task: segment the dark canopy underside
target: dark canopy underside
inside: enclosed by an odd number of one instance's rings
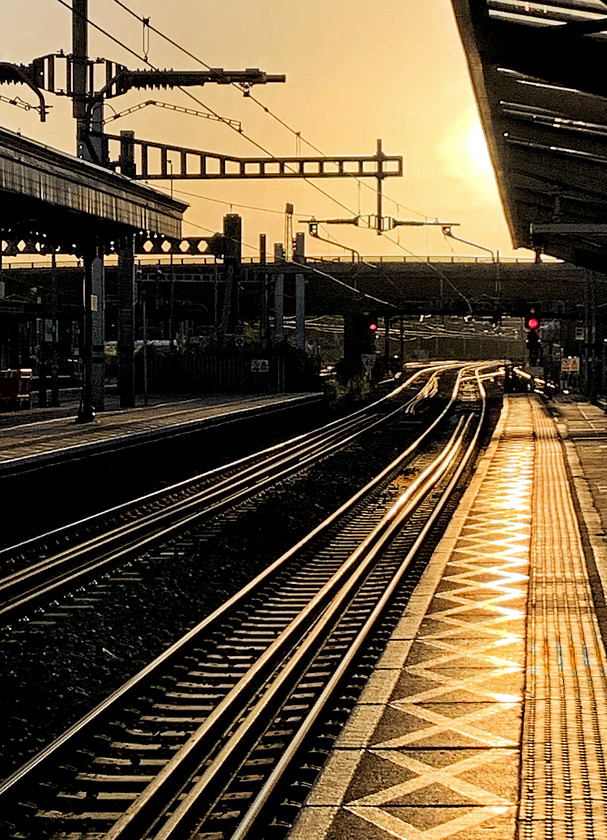
[[[607,0],[551,0],[545,3],[528,0],[452,0],[514,245],[534,249],[595,270],[605,271],[607,262]]]
[[[139,230],[147,230],[173,237],[180,237],[182,217],[187,205],[128,178],[0,128],[0,239],[11,240],[34,238],[42,241],[46,238],[56,247],[66,251],[77,250],[96,241],[100,244]]]

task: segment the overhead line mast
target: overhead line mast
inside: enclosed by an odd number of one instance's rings
[[[209,68],[203,71],[178,71],[157,69],[131,70],[121,64],[102,58],[91,60],[88,55],[88,0],[72,0],[72,55],[51,54],[34,59],[30,65],[0,64],[0,81],[27,84],[39,95],[41,119],[45,119],[47,109],[42,91],[72,97],[73,114],[77,124],[77,156],[116,170],[133,178],[190,179],[228,178],[280,178],[375,177],[377,184],[378,217],[381,217],[383,178],[403,175],[403,161],[401,156],[384,155],[381,139],[377,141],[377,153],[372,156],[356,156],[274,157],[240,158],[137,139],[132,132],[122,132],[120,137],[105,136],[103,130],[104,122],[103,109],[105,100],[135,89],[198,86],[210,83],[236,85],[247,95],[253,85],[287,81],[282,74],[268,74],[256,68],[232,71],[219,68]],[[121,147],[119,160],[110,161],[108,150],[109,140],[119,140]],[[148,161],[148,150],[160,151],[160,167],[154,171]],[[65,85],[61,88],[58,83],[58,63],[65,63]],[[225,121],[240,132],[242,127],[233,120]],[[97,78],[105,70],[101,85]],[[171,161],[171,152],[177,157]]]

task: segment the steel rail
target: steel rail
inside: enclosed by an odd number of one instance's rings
[[[399,393],[418,377],[417,373],[384,398],[340,421],[336,421],[308,435],[299,436],[290,448],[280,444],[267,450],[268,456],[265,461],[245,466],[236,476],[225,478],[208,488],[123,524],[16,572],[0,580],[0,621],[6,622],[35,607],[40,601],[55,597],[66,587],[79,584],[83,578],[102,573],[105,568],[153,546],[174,532],[194,524],[202,518],[215,515],[257,493],[269,485],[305,468],[339,448],[345,447],[361,434],[389,420],[405,407],[400,406],[385,416],[368,422],[367,418],[372,408]],[[191,485],[192,479],[150,495],[142,499],[170,497],[178,486]],[[140,500],[117,507],[111,511],[132,509]],[[45,540],[45,536],[38,539],[42,544]],[[30,547],[38,541],[30,540]],[[99,520],[97,515],[88,519]]]
[[[397,458],[351,498],[238,592],[128,681],[12,774],[0,784],[0,798],[10,797],[21,783],[32,774],[38,775],[44,766],[59,759],[68,746],[108,717],[119,702],[124,702],[149,682],[155,673],[175,659],[199,637],[207,634],[240,607],[275,576],[300,552],[321,534],[331,527],[366,496],[379,486],[386,478],[403,464],[406,460],[434,431],[450,412],[456,400],[462,374],[460,371],[447,404],[443,410],[415,441],[410,444]]]
[[[276,650],[275,669],[281,667],[280,673],[260,696],[253,708],[247,711],[247,716],[203,773],[192,789],[180,802],[164,826],[155,833],[155,840],[174,840],[183,838],[194,809],[204,801],[208,802],[218,795],[227,777],[231,777],[234,765],[242,761],[254,741],[269,724],[328,638],[336,623],[358,588],[389,542],[435,486],[453,461],[461,447],[470,419],[460,421],[447,447],[391,509],[372,533],[351,556],[337,579],[341,585],[338,593],[332,588],[328,594],[332,599],[311,629],[306,628],[293,646],[298,648],[287,664]],[[167,765],[148,789],[148,800],[145,791],[107,834],[104,840],[128,840],[135,837],[146,837],[140,833],[139,814],[145,815],[146,806],[158,793],[164,780],[163,773],[171,768]],[[222,721],[222,731],[230,730],[238,721]],[[297,629],[294,621],[283,634],[285,639]],[[241,695],[246,692],[246,685],[236,685],[232,691]],[[171,762],[178,766],[181,753],[177,753]],[[127,820],[135,821],[134,834]],[[216,723],[210,718],[202,725]],[[220,706],[215,711],[219,719]],[[348,573],[345,583],[340,581]],[[282,638],[276,640],[277,649]]]
[[[243,468],[235,475],[228,475],[215,483],[177,501],[172,501],[177,486],[170,487],[111,511],[115,514],[117,510],[132,510],[140,501],[157,502],[166,498],[170,500],[161,510],[138,515],[134,528],[133,522],[123,523],[102,534],[91,537],[78,544],[4,577],[0,581],[0,597],[24,580],[32,573],[43,574],[45,570],[54,569],[62,562],[84,553],[89,549],[96,549],[144,528],[151,523],[159,522],[162,515],[168,515],[184,511],[203,502],[210,503],[227,497],[242,487],[253,485],[277,465],[284,465],[295,459],[301,459],[307,453],[319,457],[330,451],[333,443],[350,442],[352,438],[351,432],[358,433],[366,428],[363,419],[348,422],[317,442],[318,434],[287,450],[273,453],[261,463],[257,462]],[[35,542],[44,547],[47,535],[43,535]],[[230,465],[224,469],[229,472]]]
[[[447,503],[476,452],[486,413],[486,394],[479,368],[475,372],[482,403],[482,409],[472,438],[451,479],[380,599],[353,641],[336,670],[302,723],[270,775],[241,820],[230,840],[246,840],[257,827],[261,817],[275,797],[281,783],[317,724],[321,715],[343,683],[359,654],[390,604],[405,574]],[[164,840],[161,832],[155,840]],[[179,807],[185,810],[185,801]],[[171,834],[165,833],[166,840]]]
[[[224,746],[161,830],[155,834],[156,840],[168,840],[183,836],[183,821],[188,820],[192,808],[204,796],[207,802],[217,791],[223,778],[230,773],[234,758],[268,724],[268,718],[286,698],[285,694],[301,676],[303,667],[308,664],[334,622],[389,542],[435,486],[459,451],[472,415],[465,422],[462,417],[448,444],[434,461],[413,483],[341,567],[310,601],[300,613],[264,652],[143,792],[105,836],[104,840],[139,840],[163,810],[173,804],[175,796],[183,796],[182,787],[220,735],[238,725],[238,719],[247,710],[247,717]],[[263,684],[280,667],[280,674],[262,694],[258,694]],[[256,695],[260,698],[253,709],[246,708]],[[286,658],[293,649],[297,651],[287,663]],[[457,381],[464,379],[462,370]]]
[[[270,485],[308,466],[338,448],[344,447],[361,433],[373,427],[373,423],[359,429],[345,438],[340,436],[335,442],[315,448],[306,455],[304,450],[293,452],[244,476],[226,480],[191,497],[168,504],[159,511],[154,511],[76,546],[7,577],[0,582],[0,622],[5,622],[34,607],[42,600],[55,597],[68,586],[79,585],[83,579],[103,572],[106,568],[127,560],[137,553],[147,550],[167,539],[173,534],[241,502]]]
[[[344,418],[340,418],[311,431],[279,443],[257,452],[176,483],[166,488],[149,493],[105,510],[7,547],[0,549],[0,564],[19,552],[37,551],[50,541],[65,538],[78,529],[90,528],[100,521],[103,525],[109,516],[126,515],[144,505],[161,500],[169,494],[186,490],[203,481],[208,481],[231,470],[245,468],[251,464],[253,469],[261,458],[280,457],[281,452],[321,436],[335,428],[354,422],[395,397],[422,376],[435,371],[434,367],[425,367],[415,372],[407,380],[379,399]],[[453,363],[443,366],[441,370],[449,369]]]

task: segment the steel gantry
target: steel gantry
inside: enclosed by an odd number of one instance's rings
[[[112,165],[131,178],[147,180],[196,179],[208,180],[217,179],[264,179],[370,177],[380,180],[387,177],[403,175],[403,156],[387,156],[381,150],[381,140],[377,153],[372,156],[255,157],[239,157],[204,151],[135,138],[134,133],[125,131],[118,135],[104,135],[105,140],[120,143],[120,158]]]

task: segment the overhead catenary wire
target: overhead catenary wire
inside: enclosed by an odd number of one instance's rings
[[[115,3],[157,35],[207,69],[212,69],[205,61],[163,32],[150,24],[149,19],[146,19],[134,12],[120,0],[114,0]],[[295,136],[298,143],[302,141],[315,151],[324,156],[324,152],[314,144],[303,136],[301,132],[294,129],[290,126],[263,103],[249,92],[248,98],[256,104]],[[472,312],[472,307],[470,301],[442,271],[430,263],[426,264],[439,275],[466,303],[470,312]],[[308,183],[343,208],[355,215],[359,215],[361,210],[356,214],[349,208],[312,182],[307,179],[303,179]],[[427,215],[408,207],[400,202],[390,198],[384,194],[384,198],[395,204],[397,208],[401,208],[427,219]],[[415,257],[414,253],[389,237],[385,236],[384,232],[380,231],[385,239]],[[372,190],[372,187],[352,174],[359,186],[359,191],[361,185]],[[236,83],[230,82],[234,87],[239,88]]]
[[[275,158],[272,152],[245,132],[236,128],[228,123],[213,109],[185,88],[177,86],[180,90],[193,100],[206,109],[218,119],[240,135],[269,157]],[[153,69],[159,69],[143,56],[126,45],[120,40],[95,23],[87,16],[86,21],[96,29]],[[329,193],[305,177],[301,179],[346,211],[352,213],[351,209]],[[56,0],[56,1],[73,12],[72,6],[64,0]],[[140,20],[142,19],[121,3],[120,5]],[[195,59],[208,69],[212,69],[199,59]],[[158,34],[157,30],[150,25],[150,29]],[[178,46],[174,41],[163,35],[168,40]]]
[[[472,312],[472,306],[470,301],[446,275],[436,265],[421,260],[421,258],[409,249],[387,236],[382,231],[382,236],[390,242],[414,258],[420,260],[421,264],[428,266],[428,268],[438,274],[465,302],[470,312]],[[369,295],[361,291],[356,287],[317,269],[307,266],[307,270],[312,270],[316,273],[320,274],[349,289],[357,294],[383,304],[392,306],[398,308],[395,304]],[[215,233],[212,229],[189,220],[185,223],[197,228],[208,232]],[[259,247],[242,242],[243,245],[256,253],[259,253]],[[230,202],[224,202],[217,199],[208,199],[231,206],[237,206],[246,207],[246,205],[240,205]],[[199,195],[180,190],[175,191],[181,194],[201,198]],[[263,212],[269,212],[278,213],[282,215],[282,211],[272,210],[263,210]],[[335,247],[348,247],[342,246],[336,242]],[[253,209],[262,209],[260,208],[250,208]]]
[[[308,264],[285,259],[283,264],[291,266],[295,266],[302,272],[314,273],[340,285],[346,288],[361,297],[380,304],[393,307],[398,308],[395,303],[377,297],[364,292],[352,285],[328,273]],[[197,223],[189,222],[192,226],[211,233],[216,233],[213,230]],[[260,248],[242,241],[242,245],[258,253]]]
[[[142,23],[147,30],[153,32],[202,66],[209,70],[214,69],[201,58],[160,30],[150,24],[150,19],[139,15],[131,9],[121,0],[114,0],[115,3],[133,17]],[[321,156],[326,157],[326,153],[291,126],[249,91],[247,98],[259,107],[287,130],[295,136],[297,145],[303,142]],[[384,199],[389,201],[397,206],[401,206],[407,211],[423,217],[428,217],[419,211],[408,207],[401,202],[384,195]],[[373,190],[372,186],[363,181],[353,173],[347,173],[365,188]],[[240,90],[239,85],[235,82],[230,82],[231,85]]]
[[[284,210],[272,208],[266,208],[223,199],[213,198],[197,193],[193,193],[188,191],[175,188],[174,193],[185,196],[220,204],[226,205],[230,207],[237,207],[253,211],[284,216]],[[302,213],[294,212],[293,215],[304,218],[309,218],[310,213]],[[158,188],[164,190],[168,193],[165,187],[159,185]]]
[[[430,269],[438,273],[442,280],[448,284],[456,293],[460,297],[464,300],[471,314],[473,311],[473,307],[469,299],[456,285],[437,266],[430,262],[423,262]],[[384,237],[405,252],[414,257],[418,257],[414,253],[398,242],[397,242],[389,237]]]
[[[158,29],[150,24],[149,19],[139,15],[131,10],[120,0],[113,1],[141,23],[148,32],[152,31],[196,61],[207,69],[213,69],[204,61]],[[220,121],[227,125],[238,133],[260,150],[271,157],[275,157],[271,151],[255,140],[243,131],[238,129],[225,120],[205,103],[189,91],[183,88],[179,87],[181,91],[203,107]],[[147,55],[141,55],[86,16],[87,23],[153,69],[158,69],[148,60]],[[266,110],[298,138],[303,140],[312,148],[324,156],[324,153],[313,144],[303,138],[301,134],[290,127],[262,103],[249,93],[249,98]],[[355,215],[354,211],[338,199],[307,178],[302,178],[305,182],[346,211]],[[73,7],[65,0],[56,0],[63,6],[73,11]],[[374,189],[351,173],[350,173],[358,183],[363,185],[367,188]],[[402,206],[420,216],[425,215],[403,205]],[[233,86],[240,90],[238,83],[230,82]],[[398,206],[399,202],[389,199]]]
[[[158,70],[159,68],[152,64],[146,56],[142,55],[128,46],[121,40],[113,35],[105,29],[97,24],[88,16],[80,15],[85,19],[88,24],[135,57],[146,64],[151,69]],[[226,121],[205,103],[185,88],[179,87],[180,90],[216,117],[221,123]],[[266,153],[269,153],[251,138],[243,132],[239,131],[239,133]],[[74,13],[72,5],[64,0],[56,0],[58,3]]]
[[[213,69],[201,59],[153,26],[144,18],[135,13],[119,0],[113,1],[151,30],[208,69]],[[88,16],[84,16],[87,23],[107,37],[112,41],[146,64],[152,69],[158,69],[144,56],[129,47],[105,29],[94,22]],[[361,295],[368,297],[380,303],[388,305],[395,305],[365,294],[351,285],[315,268],[315,272],[323,275]],[[308,179],[303,177],[304,181],[348,212],[355,216],[354,211],[339,200]],[[472,307],[468,299],[443,272],[430,263],[424,263],[441,276],[466,302],[471,312]],[[270,157],[274,157],[270,151],[247,134],[227,124],[244,138]],[[179,89],[223,122],[221,116],[214,111],[201,100],[189,91],[183,88]],[[389,237],[384,237],[390,242],[408,253],[412,256],[416,255]],[[55,0],[73,13],[73,7],[65,0]],[[284,123],[287,128],[303,140],[300,132],[296,132]],[[189,223],[204,230],[211,230],[191,222]],[[304,140],[310,147],[319,151],[314,145]],[[258,247],[254,247],[254,251],[259,251]],[[379,232],[385,236],[384,232]]]

